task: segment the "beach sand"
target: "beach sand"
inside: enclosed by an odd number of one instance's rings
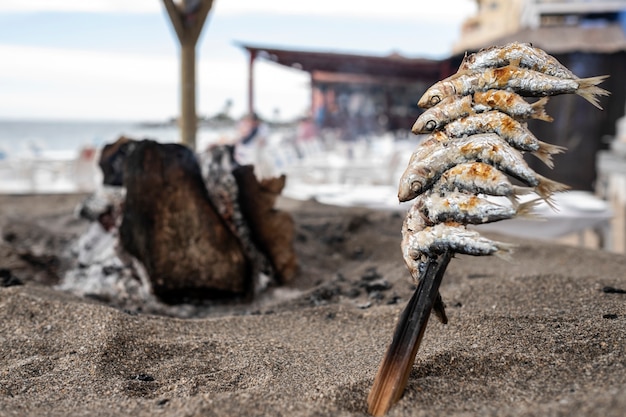
[[[280,200],[280,207],[291,212],[297,225],[295,244],[301,269],[291,285],[274,289],[251,303],[229,302],[179,310],[192,318],[171,317],[176,310],[163,310],[161,315],[114,308],[94,299],[84,299],[60,292],[52,287],[65,265],[63,249],[88,226],[72,216],[73,207],[85,196],[0,196],[0,267],[24,284],[0,288],[0,416],[366,416],[366,398],[400,313],[414,290],[399,250],[402,214],[326,206],[310,201]],[[440,290],[448,307],[449,325],[431,319],[403,398],[391,409],[389,416],[626,416],[626,295],[611,289],[626,290],[626,259],[623,255],[498,235],[499,240],[519,244],[512,263],[495,258],[456,257],[450,263]]]

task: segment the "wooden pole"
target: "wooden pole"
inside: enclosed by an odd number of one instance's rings
[[[195,146],[197,127],[197,121],[195,91],[195,44],[185,43],[181,43],[181,68],[180,66],[181,76],[180,96],[181,104],[181,112],[179,120],[179,124],[182,143],[195,150]]]
[[[256,51],[250,51],[249,63],[248,74],[248,114],[252,115],[255,111],[254,100],[254,64],[256,57]]]
[[[174,4],[173,0],[163,0],[164,5],[177,36],[181,49],[181,111],[179,122],[182,143],[195,150],[197,125],[195,86],[195,47],[207,16],[213,4],[213,0],[181,0],[178,4]]]

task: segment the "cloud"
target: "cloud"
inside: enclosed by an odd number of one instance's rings
[[[259,13],[266,13],[290,15],[325,16],[375,19],[408,20],[422,21],[426,20],[449,21],[459,21],[475,13],[477,4],[471,0],[439,0],[435,2],[425,1],[385,0],[384,5],[380,1],[366,0],[339,1],[335,0],[318,0],[314,2],[283,0],[260,1],[256,0],[221,1],[217,0],[215,8],[215,12],[226,14]]]
[[[476,13],[476,3],[472,0],[439,0],[435,2],[425,1],[385,0],[383,7],[381,2],[372,0],[318,0],[314,2],[287,0],[215,0],[212,13],[226,15],[249,14],[274,14],[340,17],[421,21],[432,20],[443,22],[459,21]],[[162,0],[46,0],[3,0],[0,4],[0,12],[33,12],[44,11],[77,12],[149,13],[163,13]]]
[[[0,44],[0,55],[6,58],[0,69],[0,89],[3,93],[3,99],[0,103],[0,117],[10,117],[122,120],[164,120],[179,113],[179,64],[177,56],[156,56],[56,48],[30,47]],[[241,116],[247,110],[247,59],[217,59],[199,56],[197,68],[197,112],[201,115],[212,115],[221,110],[227,98],[233,101],[232,115]],[[264,117],[271,117],[273,109],[278,108],[283,118],[293,118],[303,113],[309,101],[308,75],[294,70],[280,68],[268,63],[258,62],[255,66],[256,88],[255,102]]]
[[[162,82],[164,77],[176,73],[177,63],[175,58],[95,51],[9,45],[0,45],[0,56],[7,58],[4,65],[0,66],[0,78],[9,78],[22,80],[35,79],[43,81],[52,82],[62,79],[71,79],[76,82],[86,80],[100,82],[128,82],[153,85]]]
[[[3,0],[0,4],[0,13],[5,12],[40,12],[44,11],[63,12],[95,12],[134,13],[154,13],[162,11],[161,1],[157,0],[133,0],[131,1],[123,0],[30,0],[26,1],[20,0]]]
[[[79,119],[123,119],[130,120],[148,117],[167,117],[176,112],[176,95],[178,86],[176,58],[149,56],[51,48],[0,45],[0,55],[6,57],[5,65],[0,66],[0,82],[5,84],[0,113],[3,117],[33,117]]]

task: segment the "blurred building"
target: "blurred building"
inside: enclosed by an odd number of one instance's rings
[[[521,15],[524,8],[525,0],[477,0],[478,6],[478,13],[465,21],[462,26],[460,39],[453,46],[453,54],[462,53],[467,50],[475,49],[478,46],[488,44],[493,40],[516,32],[520,29],[521,23]]]
[[[453,47],[453,55],[479,49],[487,45],[498,44],[500,40],[518,39],[522,37],[532,39],[554,49],[572,49],[613,50],[623,47],[623,32],[626,27],[626,0],[476,0],[478,7],[478,13],[464,22],[459,40]],[[593,37],[587,36],[593,27]]]
[[[463,24],[459,41],[454,45],[451,66],[457,67],[466,52],[470,53],[494,45],[504,45],[513,41],[529,43],[548,52],[581,78],[607,74],[611,76],[600,86],[610,91],[611,96],[601,98],[602,111],[593,108],[584,100],[574,95],[552,97],[546,108],[555,121],[550,123],[533,120],[528,123],[530,129],[540,140],[566,147],[568,151],[555,157],[555,168],[553,172],[532,158],[528,159],[530,165],[538,172],[579,189],[589,190],[594,188],[597,176],[596,155],[600,151],[608,148],[611,140],[616,134],[616,122],[624,115],[626,99],[626,84],[623,79],[626,72],[626,0],[478,0],[478,13]]]

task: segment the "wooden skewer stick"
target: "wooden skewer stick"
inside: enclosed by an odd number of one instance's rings
[[[448,251],[443,254],[431,259],[426,263],[426,267],[421,271],[418,286],[401,315],[397,324],[392,341],[380,365],[368,398],[368,412],[374,416],[383,416],[403,394],[433,306],[439,295],[439,288],[446,268],[452,256],[452,252]]]

